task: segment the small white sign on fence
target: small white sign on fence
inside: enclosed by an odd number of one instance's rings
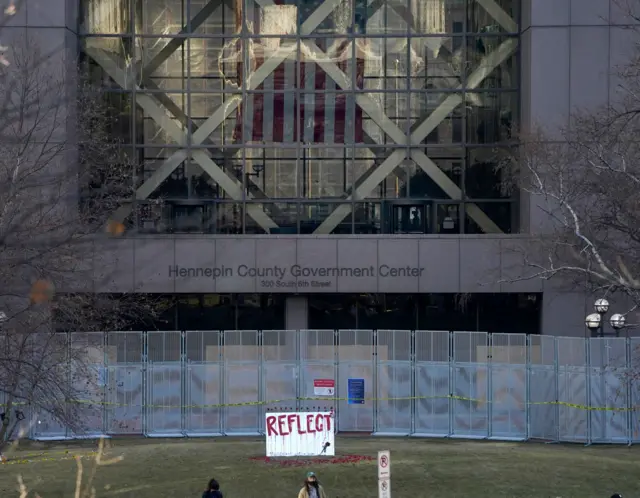
[[[378,452],[378,484],[379,498],[391,498],[391,486],[390,482],[391,478],[391,468],[390,451],[388,450]]]
[[[333,413],[327,412],[270,413],[265,413],[266,457],[296,456],[335,456],[335,438]]]

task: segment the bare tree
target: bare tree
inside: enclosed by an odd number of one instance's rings
[[[626,65],[616,69],[618,85],[616,102],[593,109],[577,111],[571,117],[571,125],[556,135],[550,136],[547,130],[536,130],[529,135],[521,136],[521,148],[508,166],[516,171],[511,186],[516,186],[529,193],[531,209],[542,211],[543,226],[532,226],[533,236],[517,250],[522,256],[521,272],[511,280],[553,279],[600,294],[619,293],[627,295],[637,306],[640,302],[640,50]]]
[[[78,77],[81,72],[59,57],[44,56],[33,40],[25,39],[11,51],[11,64],[0,72],[0,117],[11,115],[0,137],[0,402],[4,401],[0,429],[0,448],[16,435],[28,404],[34,413],[47,413],[61,424],[77,432],[83,429],[82,413],[86,408],[86,394],[97,380],[96,361],[81,344],[72,344],[64,332],[117,330],[134,320],[154,317],[160,309],[153,299],[134,293],[115,296],[97,292],[105,282],[95,282],[93,265],[94,247],[102,238],[122,234],[123,225],[109,223],[108,215],[133,195],[135,165],[123,144],[114,139],[110,129],[120,123],[100,91]]]

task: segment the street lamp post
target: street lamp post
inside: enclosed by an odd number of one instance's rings
[[[603,337],[610,334],[605,334],[604,328],[605,316],[609,310],[609,302],[605,299],[597,299],[594,305],[595,313],[589,314],[585,319],[585,324],[592,334],[592,337]],[[622,314],[617,313],[610,316],[609,323],[614,332],[615,336],[619,338],[620,330],[624,328],[626,324],[626,317]]]
[[[626,317],[622,314],[616,313],[611,316],[609,320],[609,324],[613,330],[613,334],[606,334],[604,329],[605,325],[605,318],[610,306],[608,301],[604,298],[595,300],[594,307],[595,313],[588,314],[585,319],[585,325],[591,332],[591,336],[603,338],[607,335],[615,335],[615,337],[619,337],[621,329],[625,328],[626,324]],[[593,342],[591,340],[586,346],[586,364],[593,367],[599,364],[601,372],[600,373],[601,378],[605,378],[607,366],[609,365],[608,348],[604,341],[596,341],[599,345],[599,360],[593,355],[596,353]],[[606,399],[606,390],[605,383],[601,382],[601,393],[602,399]],[[591,404],[590,397],[591,386],[587,390],[588,404]],[[587,422],[589,431],[592,431],[591,422],[591,418],[589,417]],[[602,429],[603,433],[601,437],[606,438],[606,430],[603,424]],[[591,377],[589,374],[588,385],[590,385]]]

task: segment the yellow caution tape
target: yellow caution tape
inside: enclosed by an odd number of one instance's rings
[[[0,462],[0,466],[3,465],[21,465],[40,462],[57,461],[70,460],[74,459],[78,457],[82,458],[89,457],[94,457],[98,453],[94,451],[86,454],[73,454],[69,453],[62,457],[46,457],[38,455],[37,457],[28,457],[20,456],[19,458],[15,458],[8,457],[6,461]]]
[[[71,403],[99,406],[109,406],[132,407],[185,409],[196,408],[225,408],[255,406],[263,406],[281,403],[291,403],[299,401],[310,401],[334,403],[353,400],[365,402],[396,401],[429,400],[444,399],[496,405],[514,404],[498,401],[452,395],[437,396],[392,397],[382,398],[314,397],[285,398],[261,401],[252,401],[235,403],[202,404],[182,405],[176,404],[166,405],[148,404],[144,405],[110,402],[99,402],[91,400],[73,400]],[[640,411],[640,405],[631,407],[613,407],[591,406],[559,401],[551,401],[529,402],[525,404],[529,406],[553,405],[576,409],[592,411],[610,411],[617,412]],[[13,406],[22,405],[28,405],[28,403],[22,402],[13,404]]]

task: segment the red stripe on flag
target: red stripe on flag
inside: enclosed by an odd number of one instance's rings
[[[363,111],[361,107],[355,102],[355,128],[354,143],[364,143],[363,117]],[[356,63],[356,84],[357,88],[362,89],[364,86],[364,75],[365,63],[364,59],[357,58]]]
[[[273,99],[273,141],[279,143],[283,142],[284,136],[284,94],[282,91],[285,87],[284,81],[285,77],[285,63],[281,63],[273,73],[273,76],[268,76],[273,78],[273,95],[268,97]],[[261,123],[265,119],[269,120],[269,116],[265,116],[261,113],[260,118]],[[260,63],[264,63],[263,59]],[[255,141],[259,141],[258,139],[254,139]]]
[[[321,143],[325,142],[325,93],[315,93],[314,106],[313,112],[314,118],[313,128],[314,127],[313,137],[314,143]],[[316,70],[314,88],[317,91],[326,89],[326,81],[327,75],[316,63],[315,68]]]
[[[346,137],[345,135],[347,106],[346,105],[346,95],[343,90],[338,87],[336,89],[339,93],[335,94],[334,125],[334,136],[336,141],[340,137],[340,142],[345,142]],[[351,74],[348,74],[348,68],[345,61],[341,61],[337,64],[340,69],[350,79]]]
[[[263,128],[266,120],[272,127],[272,142],[281,144],[285,138],[285,126],[293,127],[293,141],[305,141],[304,130],[309,123],[304,122],[306,109],[304,97],[306,72],[313,65],[315,72],[314,88],[316,92],[313,99],[313,108],[308,110],[313,117],[313,143],[340,143],[351,142],[352,132],[356,143],[363,143],[363,111],[358,105],[355,109],[354,131],[346,126],[347,119],[351,120],[353,110],[347,108],[347,94],[339,89],[340,93],[335,93],[333,136],[326,136],[325,124],[326,104],[326,96],[322,91],[326,89],[329,76],[316,62],[296,62],[289,60],[280,64],[268,77],[272,80],[273,93],[249,93],[246,99],[252,99],[252,108],[253,116],[243,116],[243,103],[238,107],[236,126],[233,133],[235,141],[243,140],[243,117],[252,120],[251,136],[244,139],[257,142],[264,141]],[[299,87],[301,88],[301,101],[298,103],[298,94],[294,93],[294,112],[289,116],[285,116],[285,97]],[[356,59],[356,86],[362,89],[364,80],[364,60]],[[293,64],[300,72],[299,76],[294,72],[294,81],[286,81],[288,64]],[[336,65],[351,79],[350,64],[343,60]],[[266,116],[264,112],[265,99],[271,99],[273,106],[272,116]],[[256,57],[256,69],[265,62],[263,57]],[[238,77],[242,82],[242,64],[238,62]],[[256,90],[261,91],[265,88],[262,82]]]
[[[253,116],[248,116],[247,119],[253,119],[252,128],[252,137],[248,139],[251,141],[263,141],[263,121],[262,117],[264,114],[264,102],[265,98],[270,98],[269,94],[257,93],[247,95],[247,97],[253,99]],[[264,84],[262,83],[255,89],[259,91],[264,91]]]

